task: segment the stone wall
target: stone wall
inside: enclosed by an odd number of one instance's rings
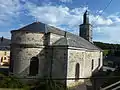
[[[67,70],[68,68],[67,74],[67,78],[75,78],[75,72],[76,64],[79,63],[80,69],[79,78],[82,78],[83,76],[83,71],[85,56],[85,51],[81,49],[82,50],[69,49],[68,52],[68,65]],[[78,80],[76,83],[75,80],[68,80],[67,82],[67,86],[70,86],[75,84],[80,81],[82,80]]]
[[[102,53],[99,51],[92,50],[92,51],[84,49],[76,48],[72,47],[74,48],[70,48],[68,51],[68,65],[67,78],[75,78],[75,73],[76,65],[78,62],[80,67],[79,70],[80,68],[79,78],[87,78],[91,76],[92,74],[92,72],[97,71],[101,68],[102,64]],[[81,79],[76,81],[74,80],[68,80],[67,82],[67,86],[70,87],[75,85],[81,82],[81,83],[85,81],[82,79]],[[94,61],[93,69],[91,69],[92,67],[92,58]],[[100,66],[98,66],[99,64],[98,65],[99,61],[99,57],[100,59]]]
[[[67,47],[63,46],[65,47],[56,46],[58,47],[53,47],[53,55],[52,68],[52,78],[54,78],[65,79],[67,75]],[[60,81],[66,83],[66,81],[62,80]]]
[[[52,62],[53,58],[52,60],[53,56],[53,47],[49,47],[49,46],[45,48],[45,56],[46,60],[44,61],[45,63],[44,72],[44,76],[49,77],[50,77],[50,76],[52,73]]]
[[[51,45],[61,38],[65,36],[58,35],[53,33],[50,33],[50,45]]]
[[[85,64],[84,69],[85,73],[84,71],[84,77],[90,77],[92,74],[92,72],[96,72],[97,71],[101,68],[102,64],[102,59],[101,52],[99,51],[86,51],[85,56],[85,63],[84,61]],[[92,59],[93,61],[93,70],[92,67]],[[99,64],[99,58],[100,60],[100,66],[98,66]]]
[[[25,31],[14,31],[16,32],[12,32],[12,36],[11,40],[12,38],[11,43],[25,44],[34,44],[43,45],[44,44],[44,40],[45,38],[43,33],[32,33]]]

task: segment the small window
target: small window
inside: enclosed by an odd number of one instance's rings
[[[92,63],[91,70],[93,70],[94,66],[94,60],[92,58]]]
[[[99,60],[98,63],[98,68],[100,65],[100,58],[97,60]]]
[[[79,80],[79,75],[80,71],[79,73],[80,67],[79,63],[77,63],[75,67],[75,79],[76,81]]]
[[[26,32],[27,35],[29,32]]]
[[[4,61],[5,60],[8,58],[4,57]]]

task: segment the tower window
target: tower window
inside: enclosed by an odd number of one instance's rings
[[[36,74],[38,74],[39,61],[38,57],[32,57],[30,63],[30,68],[29,72],[30,76],[36,76]]]
[[[75,79],[76,81],[79,80],[79,75],[80,71],[78,70],[80,70],[80,66],[78,62],[75,67]]]
[[[93,70],[94,66],[94,60],[92,58],[92,63],[91,70]]]

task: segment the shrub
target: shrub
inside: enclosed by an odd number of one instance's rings
[[[52,80],[45,80],[43,81],[39,81],[35,83],[32,89],[33,90],[67,90],[65,86],[65,85],[62,84],[62,83]]]
[[[3,88],[27,88],[25,89],[30,88],[28,86],[24,84],[18,79],[14,76],[6,76],[2,74],[0,74],[1,79],[0,82],[0,87]]]
[[[13,76],[5,76],[4,74],[0,74],[0,80],[1,78],[0,83],[0,88],[22,88],[24,90],[67,90],[65,86],[65,85],[62,84],[62,83],[52,80],[38,80],[38,81],[31,84],[23,84],[17,77]]]

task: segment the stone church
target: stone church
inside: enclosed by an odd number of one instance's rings
[[[11,51],[10,55],[11,59],[10,66],[10,71],[15,75],[22,77],[39,77],[43,78],[43,77],[60,78],[60,79],[65,78],[76,78],[73,80],[65,80],[65,84],[69,87],[74,85],[78,82],[83,82],[85,81],[78,78],[87,78],[91,76],[94,71],[98,71],[102,66],[103,63],[102,58],[102,50],[93,44],[92,39],[92,27],[90,23],[89,22],[89,18],[88,11],[86,11],[83,16],[83,24],[80,25],[79,36],[62,30],[46,24],[39,22],[35,22],[26,26],[23,27],[17,30],[12,30],[11,33],[12,34],[11,39]]]

